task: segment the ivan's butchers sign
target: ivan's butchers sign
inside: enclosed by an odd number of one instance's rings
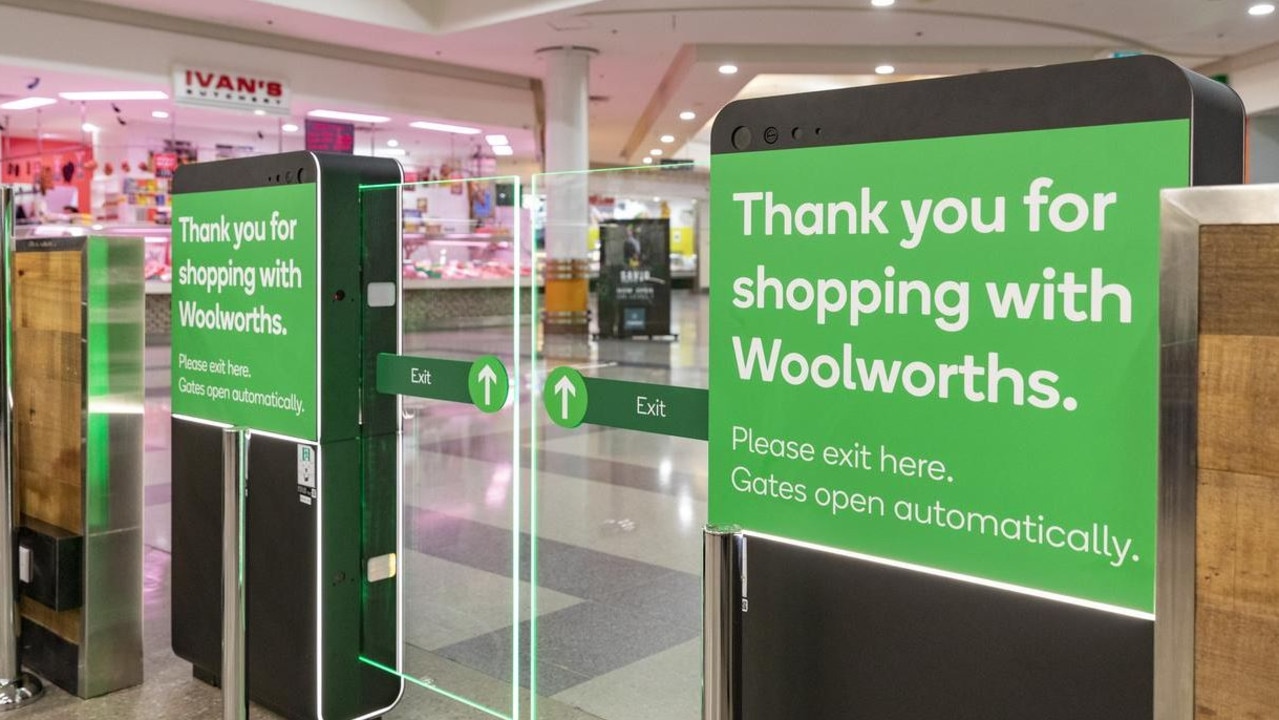
[[[290,115],[290,88],[285,81],[252,73],[234,72],[198,66],[177,65],[173,69],[173,95],[178,104],[207,106],[244,110],[263,110],[270,114]]]

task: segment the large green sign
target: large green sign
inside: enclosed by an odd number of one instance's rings
[[[1189,184],[1189,123],[1174,121],[716,155],[712,202],[717,243],[711,299],[710,521],[882,558],[1153,613],[1157,479],[1159,333],[1159,189]]]
[[[186,194],[175,196],[172,236],[173,289],[172,302],[172,367],[173,413],[314,441],[318,440],[317,341],[318,286],[316,187],[313,183]]]

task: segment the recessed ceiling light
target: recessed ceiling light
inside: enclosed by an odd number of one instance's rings
[[[682,111],[679,115],[680,120],[689,121],[696,119],[696,113],[687,109],[686,111]]]
[[[642,158],[642,163],[648,165],[653,163],[653,158],[647,156]]]
[[[654,148],[650,150],[650,155],[656,157],[663,155],[663,150],[659,148]]]
[[[388,122],[391,118],[384,116],[321,109],[309,111],[308,116],[325,119],[342,120],[352,122],[374,123],[372,124]]]
[[[673,143],[675,140],[675,136],[668,134],[663,135],[659,138],[660,142],[667,144]]]
[[[441,123],[425,121],[410,122],[410,126],[419,129],[458,134],[471,135],[481,134],[482,130],[477,128]]]
[[[736,65],[732,64],[724,64],[719,66],[718,70],[721,74],[730,75],[737,73],[739,69]]]
[[[502,146],[510,144],[508,137],[504,134],[488,134],[485,139],[490,146]]]
[[[107,101],[152,100],[163,100],[168,99],[168,95],[161,91],[86,91],[84,92],[68,92],[60,93],[61,98],[74,101],[94,101],[98,100]]]
[[[1273,14],[1277,7],[1271,3],[1258,3],[1251,6],[1248,10],[1249,14],[1255,16],[1263,16]]]
[[[37,108],[54,104],[58,101],[52,98],[34,97],[25,98],[11,101],[0,105],[0,109],[11,110],[23,110]]]
[[[876,73],[882,75],[889,75],[895,73],[895,67],[890,64],[881,64],[876,67],[875,70]]]
[[[395,148],[399,146],[399,141],[393,138],[387,140],[386,143],[387,147]]]
[[[170,117],[170,113],[166,111],[162,110],[156,110],[151,112],[152,118],[159,119],[167,119]]]
[[[895,4],[896,0],[871,0],[872,6],[877,7],[889,7]]]
[[[512,156],[514,152],[513,148],[508,145],[496,145],[491,148],[496,156]]]
[[[91,123],[86,123],[82,124],[81,128],[83,132],[88,133],[97,133],[100,129],[99,127]]]
[[[266,111],[262,109],[255,109],[253,112],[254,115],[259,116],[264,116],[266,115]]]
[[[284,132],[289,133],[297,132],[299,130],[299,126],[293,123],[286,123],[281,126],[281,130]]]

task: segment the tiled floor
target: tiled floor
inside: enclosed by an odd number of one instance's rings
[[[415,400],[405,404],[405,555],[400,572],[405,589],[405,672],[415,680],[387,720],[418,718],[476,720],[494,716],[423,686],[440,689],[509,717],[512,703],[513,631],[520,632],[521,685],[528,688],[531,618],[537,617],[537,717],[546,720],[692,720],[700,716],[701,530],[706,514],[706,448],[701,442],[589,426],[567,431],[550,425],[543,412],[528,405],[488,416],[466,406]],[[220,718],[219,692],[192,679],[189,665],[175,657],[169,647],[170,472],[168,347],[151,347],[147,353],[146,464],[146,681],[142,686],[85,703],[57,691],[14,716],[46,719]],[[524,402],[553,365],[574,365],[597,376],[700,387],[706,387],[706,298],[677,292],[673,316],[678,342],[630,341],[572,342],[551,339],[538,349],[536,363],[527,347],[520,353]],[[406,354],[467,358],[493,352],[513,367],[512,331],[508,328],[420,334],[406,338]],[[514,533],[520,532],[518,627],[512,580]],[[531,701],[526,690],[520,695],[521,717],[527,717]],[[536,421],[536,451],[531,441],[530,421]],[[252,717],[275,717],[255,707]]]

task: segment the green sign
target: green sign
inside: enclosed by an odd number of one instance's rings
[[[584,377],[574,369],[565,367],[552,372],[544,390],[544,405],[553,422],[566,427],[574,427],[583,423],[703,440],[707,439],[708,415],[708,392],[703,389]]]
[[[1189,184],[1189,122],[1173,121],[717,155],[714,160],[713,217],[717,240],[711,298],[710,522],[1130,609],[1153,613],[1156,544],[1159,338],[1159,190]]]
[[[584,379],[579,371],[568,367],[557,367],[548,374],[543,391],[543,401],[545,409],[554,423],[564,428],[574,428],[579,426],[586,416],[588,403],[588,393]]]
[[[474,364],[467,361],[382,354],[378,356],[376,387],[379,393],[411,396],[465,403],[473,402],[468,387],[468,379]]]
[[[251,428],[312,441],[318,440],[318,278],[317,193],[315,184],[296,184],[248,189],[175,195],[172,234],[172,413],[179,415]]]
[[[473,363],[468,373],[468,391],[470,400],[484,413],[496,413],[505,406],[509,392],[509,379],[507,371],[500,359],[492,355],[479,358]]]

